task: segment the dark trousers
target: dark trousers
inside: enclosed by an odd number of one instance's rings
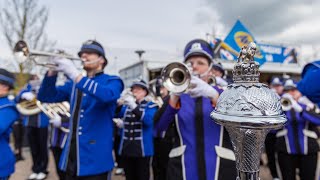
[[[168,164],[169,158],[169,154],[172,146],[170,142],[163,140],[165,139],[159,138],[155,138],[154,141],[154,147],[155,153],[152,160],[152,164],[154,180],[165,180],[166,178]]]
[[[20,123],[15,123],[13,126],[14,145],[15,151],[16,154],[21,156],[22,154],[23,138],[24,132],[24,128],[22,124]]]
[[[115,160],[117,163],[117,168],[122,168],[124,167],[122,158],[118,153],[120,144],[121,138],[119,135],[115,135],[114,138],[114,146],[115,156]]]
[[[126,179],[127,180],[149,180],[150,178],[150,157],[123,157],[124,168]]]
[[[27,133],[29,144],[31,149],[31,153],[33,161],[32,171],[35,173],[41,173],[39,172],[47,173],[48,157],[48,128],[47,128],[27,127]]]
[[[88,176],[74,176],[67,173],[66,176],[66,180],[110,180],[111,178],[111,173],[107,172],[105,173],[96,175]]]
[[[317,155],[316,153],[308,155],[293,155],[285,153],[278,153],[278,160],[282,177],[283,180],[295,180],[296,178],[296,167],[297,169],[298,167],[299,171],[300,180],[311,180],[315,179],[316,172],[317,166]]]
[[[275,160],[276,150],[275,152],[276,146],[275,147],[276,141],[276,134],[274,133],[269,133],[266,138],[265,143],[265,148],[268,161],[268,166],[270,170],[271,174],[273,178],[278,178],[276,166],[276,158]]]
[[[65,176],[66,176],[65,172],[61,171],[59,168],[59,163],[62,152],[63,149],[59,147],[51,147],[51,150],[53,154],[55,162],[57,174],[58,174],[60,180],[65,180]]]

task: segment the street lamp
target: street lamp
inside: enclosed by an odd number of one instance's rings
[[[137,53],[139,57],[140,62],[142,59],[141,60],[142,55],[146,52],[143,50],[136,50],[135,53]]]

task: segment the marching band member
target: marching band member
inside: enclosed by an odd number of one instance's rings
[[[116,108],[117,99],[119,98],[124,86],[122,80],[118,77],[105,74],[102,72],[108,62],[105,56],[105,52],[101,44],[93,40],[88,40],[82,46],[78,54],[83,62],[84,69],[87,73],[87,76],[83,76],[81,72],[77,69],[71,60],[63,58],[54,58],[53,61],[57,66],[56,71],[49,70],[44,78],[38,95],[38,99],[43,102],[55,102],[70,101],[70,111],[71,113],[68,137],[61,156],[59,166],[61,170],[66,171],[66,180],[82,179],[80,180],[108,179],[114,164],[112,153],[113,142],[112,138],[113,134],[113,123],[112,119]],[[71,82],[67,82],[62,86],[55,86],[57,78],[57,71],[61,71],[71,79]]]
[[[17,162],[21,160],[24,160],[24,158],[22,154],[23,141],[24,133],[24,129],[23,125],[22,120],[23,119],[21,115],[20,115],[17,121],[16,120],[13,126],[13,130],[14,144],[14,149],[15,157]]]
[[[64,146],[65,146],[68,134],[69,133],[65,131],[60,127],[63,127],[66,131],[69,127],[69,118],[66,116],[58,116],[53,119],[50,119],[50,123],[52,124],[51,130],[51,134],[50,147],[53,154],[56,167],[56,170],[60,180],[65,180],[66,175],[63,171],[59,169],[59,163]]]
[[[14,84],[15,80],[13,74],[4,69],[0,68],[0,119],[1,117],[0,124],[0,152],[1,156],[0,165],[0,180],[8,180],[10,175],[14,172],[15,164],[15,158],[13,153],[9,145],[10,134],[12,130],[12,126],[14,122],[20,117],[15,107],[14,101],[8,99],[9,90],[13,89]]]
[[[265,149],[268,161],[268,164],[267,164],[270,170],[272,176],[274,180],[279,180],[276,167],[276,131],[272,131],[267,134],[265,142]],[[280,98],[283,93],[283,83],[280,79],[279,77],[275,77],[271,80],[270,85],[270,89],[274,91],[279,97]]]
[[[23,124],[25,128],[31,152],[33,163],[32,168],[32,172],[27,179],[31,180],[36,179],[38,180],[45,179],[48,173],[47,171],[48,161],[48,131],[49,119],[44,113],[40,112],[40,113],[33,115],[28,116],[24,116],[23,120]],[[31,101],[35,99],[41,83],[39,79],[36,75],[33,75],[30,80],[25,89],[20,92],[17,98],[18,102],[24,100]]]
[[[157,104],[156,104],[145,99],[149,92],[148,87],[145,81],[141,80],[137,81],[134,81],[131,87],[132,95],[125,95],[123,99],[124,103],[116,117],[124,119],[116,122],[117,126],[122,128],[121,138],[119,150],[119,154],[122,158],[124,167],[125,175],[127,180],[150,180],[150,174],[149,167],[151,158],[154,154],[153,143],[153,119],[154,115],[158,108]]]
[[[227,133],[222,126],[214,123],[210,117],[210,114],[213,110],[219,95],[218,91],[207,83],[211,70],[213,53],[209,44],[203,40],[196,39],[187,44],[184,53],[184,62],[191,64],[193,73],[199,76],[192,76],[190,84],[190,88],[187,93],[177,94],[171,94],[168,103],[163,105],[160,110],[162,113],[154,120],[157,121],[154,134],[166,130],[177,116],[175,123],[179,137],[174,149],[171,150],[169,157],[170,157],[167,170],[167,179],[183,179],[192,180],[197,179],[201,180],[210,179],[236,179],[236,174],[235,163],[230,140]],[[222,148],[227,145],[231,148],[230,149]]]
[[[301,93],[309,99],[320,107],[320,87],[319,83],[320,71],[320,61],[315,61],[304,66],[301,76],[302,77],[301,81],[297,84],[297,87]]]
[[[220,64],[222,63],[213,63],[212,66],[212,73],[214,76],[216,80],[216,85],[222,88],[226,88],[224,87],[228,86],[228,82],[224,79],[225,71],[222,65]]]
[[[156,135],[154,137],[154,155],[152,160],[152,164],[154,180],[166,180],[168,162],[169,160],[169,154],[171,150],[173,147],[173,143],[177,134],[174,122],[172,122],[169,126],[164,132],[160,132]],[[169,92],[163,85],[162,79],[159,77],[156,81],[156,93],[155,93],[158,97],[162,99],[162,107],[163,103],[167,103],[169,98]],[[158,119],[160,118],[156,118],[162,113],[158,110],[155,115],[154,119]],[[155,120],[153,124],[157,123]]]
[[[320,118],[319,114],[316,114],[311,111],[308,111],[307,105],[298,102],[302,95],[298,90],[294,81],[290,79],[285,82],[284,89],[284,93],[282,97],[282,101],[288,101],[284,104],[283,108],[287,117],[288,121],[287,125],[281,130],[276,133],[277,141],[276,145],[278,154],[278,161],[282,177],[283,180],[290,180],[295,179],[296,175],[296,169],[299,169],[299,173],[300,179],[315,179],[316,175],[318,158],[317,154],[319,150],[319,146],[317,142],[318,134],[317,136],[318,131],[316,127],[318,125],[320,125]]]

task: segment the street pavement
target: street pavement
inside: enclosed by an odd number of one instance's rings
[[[17,162],[16,165],[15,169],[15,173],[11,176],[10,180],[26,180],[27,178],[31,173],[31,169],[32,163],[31,156],[29,148],[24,148],[23,153],[25,160]],[[56,173],[55,168],[53,156],[51,152],[50,153],[48,169],[49,173],[47,179],[48,180],[58,180],[58,177]],[[272,180],[269,170],[265,165],[261,166],[261,179],[264,180]],[[113,172],[112,180],[124,180],[126,179],[122,176],[115,176]]]

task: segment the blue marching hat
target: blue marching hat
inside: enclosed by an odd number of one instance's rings
[[[189,58],[192,56],[202,56],[207,58],[210,65],[212,62],[213,56],[213,52],[211,47],[209,43],[204,40],[200,39],[196,39],[191,41],[186,45],[184,52],[184,62]]]
[[[84,42],[79,52],[78,51],[78,56],[81,57],[82,53],[94,53],[98,54],[98,55],[103,57],[106,62],[106,66],[108,62],[108,61],[106,57],[105,56],[105,52],[103,46],[98,42],[94,40],[86,40],[88,41]]]
[[[133,84],[131,86],[132,89],[134,86],[138,86],[146,90],[148,95],[149,93],[149,89],[147,83],[143,80],[137,80],[133,81]]]
[[[289,79],[285,81],[284,86],[284,90],[287,91],[288,90],[292,90],[297,89],[297,84],[291,79]]]
[[[13,89],[14,87],[15,79],[14,75],[10,72],[4,69],[0,68],[0,83],[9,86],[10,89]]]
[[[270,84],[271,85],[275,86],[278,85],[283,85],[283,83],[280,79],[279,77],[274,77],[276,78],[273,78]]]
[[[225,74],[225,72],[223,67],[221,63],[215,63],[212,65],[212,69],[219,71],[222,73],[222,78]]]

